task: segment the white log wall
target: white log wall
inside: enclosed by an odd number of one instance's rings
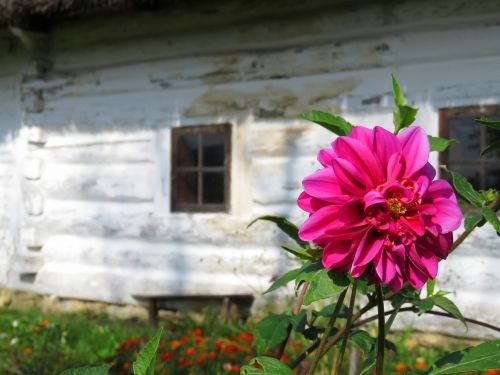
[[[104,16],[58,23],[49,32],[50,47],[45,56],[51,65],[45,73],[34,72],[37,58],[26,53],[14,37],[5,32],[0,39],[0,120],[2,140],[0,147],[0,245],[0,281],[11,287],[62,296],[122,303],[137,303],[131,295],[150,292],[181,294],[259,293],[269,285],[269,279],[290,267],[290,260],[281,254],[278,246],[284,239],[271,224],[259,223],[247,230],[247,223],[261,214],[284,214],[299,224],[305,217],[295,206],[302,178],[317,168],[315,153],[334,139],[326,131],[297,119],[298,112],[316,108],[342,114],[356,124],[392,126],[390,74],[397,74],[413,104],[421,108],[416,122],[432,134],[438,134],[438,108],[467,105],[500,103],[500,6],[494,1],[408,1],[390,5],[336,6],[318,0],[287,10],[272,6],[238,11],[244,2],[225,2],[214,12],[204,7],[130,15]],[[170,129],[181,125],[233,123],[231,209],[228,214],[174,214],[170,212]],[[457,291],[453,297],[466,313],[500,323],[500,241],[492,230],[483,227],[440,268],[440,287]],[[432,321],[428,327],[456,332],[458,325]]]

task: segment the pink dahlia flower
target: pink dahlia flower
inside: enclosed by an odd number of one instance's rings
[[[368,276],[372,283],[389,285],[393,291],[398,291],[407,281],[415,288],[421,288],[428,278],[436,278],[439,260],[447,257],[453,241],[452,231],[459,227],[463,217],[452,188],[445,180],[433,180],[437,171],[428,163],[429,145],[425,132],[419,127],[414,126],[404,130],[397,136],[380,127],[370,129],[359,126],[353,128],[349,136],[341,136],[332,143],[332,148],[320,150],[318,160],[324,166],[303,180],[304,191],[298,198],[298,206],[310,214],[300,229],[299,234],[301,238],[323,247],[322,261],[324,266],[341,272],[350,270],[352,277]]]

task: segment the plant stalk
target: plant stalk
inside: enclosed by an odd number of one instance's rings
[[[338,299],[334,310],[332,316],[331,316],[319,343],[319,349],[316,354],[311,365],[309,373],[312,375],[314,372],[322,356],[322,352],[335,323],[339,312],[341,308],[348,289],[346,288],[340,295]]]
[[[377,286],[376,290],[378,311],[378,333],[377,346],[376,369],[376,375],[383,375],[384,367],[384,361],[385,339],[385,324],[384,301],[381,286]]]
[[[292,311],[293,315],[297,315],[300,311],[302,306],[305,295],[309,286],[309,282],[304,282],[304,283],[298,297],[295,305]],[[293,327],[291,323],[289,323],[287,327],[287,333],[285,339],[281,342],[280,347],[278,351],[277,358],[279,360],[281,360],[285,350]]]
[[[349,310],[342,342],[338,360],[336,364],[335,375],[340,374],[340,370],[342,365],[343,360],[352,323],[353,312],[356,294],[357,281],[358,280],[354,279],[352,287],[349,306]],[[323,349],[322,347],[318,352],[322,355]]]

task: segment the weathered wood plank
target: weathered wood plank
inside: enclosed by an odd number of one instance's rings
[[[149,44],[142,43],[140,49],[134,48],[139,53],[149,58],[213,54],[230,51],[280,49],[289,46],[307,46],[320,42],[336,42],[349,39],[392,34],[403,31],[442,29],[444,19],[449,28],[455,24],[459,27],[472,23],[482,25],[488,20],[496,20],[500,11],[499,6],[491,2],[482,2],[474,5],[462,0],[460,6],[445,0],[419,2],[418,11],[411,1],[394,4],[389,8],[382,3],[363,4],[339,8],[335,5],[323,7],[322,12],[300,13],[287,17],[255,19],[251,22],[245,23],[234,22],[229,18],[217,26],[212,25],[204,30],[201,22],[195,31],[170,33],[165,30],[176,24],[179,19],[170,19],[164,15],[150,16],[147,22],[137,23],[137,27],[123,30],[125,16],[117,17],[115,22],[111,18],[108,23],[94,21],[96,27],[89,27],[88,21],[67,23],[54,29],[53,50],[56,63],[55,67],[59,70],[95,67],[104,64],[120,64],[130,63],[131,49],[129,40],[136,38],[148,36]],[[108,48],[104,50],[95,50],[95,44],[102,41],[102,35],[108,35],[105,41]],[[195,14],[189,11],[190,20],[183,25],[192,25]],[[414,13],[425,14],[424,16],[407,16]],[[120,28],[119,33],[112,30]],[[136,35],[129,35],[131,30]],[[113,40],[112,35],[119,37]]]
[[[73,144],[68,138],[64,138],[66,145],[60,144],[55,146],[55,139],[51,137],[48,147],[39,148],[35,148],[29,153],[34,157],[41,159],[44,163],[91,164],[132,163],[145,163],[154,161],[154,147],[149,140],[118,140],[105,142],[105,139],[94,140],[95,143],[79,144]],[[84,142],[78,136],[80,142]]]
[[[42,178],[39,184],[34,182],[34,188],[39,188],[45,196],[61,199],[82,199],[111,201],[134,202],[151,201],[154,197],[155,170],[153,165],[147,163],[139,164],[118,164],[112,165],[100,164],[90,165],[56,164],[52,163],[45,166]]]
[[[495,41],[500,37],[500,26],[483,27],[471,26],[460,29],[464,36],[465,40],[456,41],[456,32],[449,29],[417,32],[363,39],[352,39],[341,42],[307,46],[299,49],[293,48],[277,51],[226,53],[219,56],[212,55],[190,58],[166,58],[159,61],[141,62],[147,56],[133,48],[127,56],[137,58],[121,66],[103,66],[87,71],[79,72],[53,73],[43,80],[27,82],[23,89],[44,90],[44,97],[48,100],[72,96],[107,95],[125,92],[188,87],[196,87],[208,84],[216,84],[280,78],[286,78],[390,66],[474,58],[498,56],[500,47]],[[96,45],[96,50],[109,47]],[[443,44],[447,45],[446,49],[440,48]],[[464,43],[471,47],[463,48]]]

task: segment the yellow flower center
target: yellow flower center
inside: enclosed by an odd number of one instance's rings
[[[407,211],[407,209],[405,205],[400,201],[396,198],[391,198],[387,200],[387,206],[390,212],[395,215],[398,216],[404,215]]]

